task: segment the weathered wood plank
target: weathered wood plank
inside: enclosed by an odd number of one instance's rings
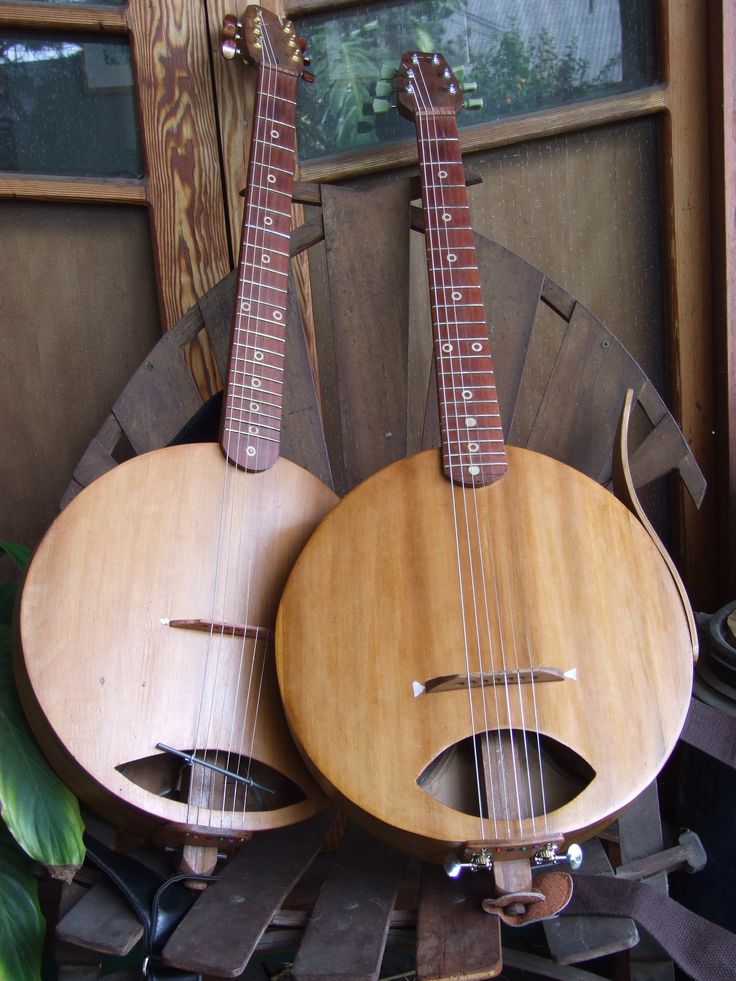
[[[407,348],[407,290],[409,246],[409,193],[406,181],[367,192],[327,186],[322,189],[328,283],[332,312],[332,332],[330,340],[334,348],[334,376],[323,370],[321,379],[325,424],[337,493],[343,493],[381,467],[406,454]],[[316,338],[321,365],[325,339]]]
[[[151,351],[148,357],[139,367],[112,407],[112,412],[137,454],[166,445],[203,403],[189,368],[184,359],[177,337],[166,334]]]
[[[118,890],[102,879],[90,888],[57,924],[56,933],[57,937],[69,943],[114,956],[124,956],[130,952],[143,935],[143,926]]]
[[[631,918],[598,916],[561,916],[543,922],[544,931],[553,959],[561,964],[572,964],[630,948],[638,942],[639,936],[635,924]],[[595,838],[583,843],[584,860],[582,870],[589,874],[613,875],[613,870],[599,839]]]
[[[631,387],[637,395],[646,380],[640,367],[612,334],[581,305],[577,304],[572,316],[529,437],[528,446],[564,462],[597,480],[606,480],[610,474],[611,451],[626,390]]]
[[[316,902],[293,968],[294,981],[375,981],[378,977],[393,907],[406,859],[404,855],[378,841],[354,825],[349,825],[332,868]]]
[[[171,965],[227,977],[235,977],[242,972],[272,917],[321,845],[335,816],[330,810],[302,823],[297,828],[289,827],[256,836],[240,850],[225,868],[219,880],[208,887],[170,938],[163,952],[164,960]]]
[[[440,866],[425,864],[423,868],[422,883],[417,923],[416,973],[418,981],[448,981],[452,979],[483,979],[497,976],[502,967],[500,918],[484,913],[481,903],[491,889],[491,879],[487,874],[466,875],[451,880]]]

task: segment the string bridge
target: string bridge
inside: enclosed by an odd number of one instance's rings
[[[558,668],[541,666],[532,668],[514,668],[483,672],[459,673],[431,678],[424,682],[413,681],[413,692],[416,697],[425,693],[445,692],[513,684],[519,685],[536,683],[559,682],[576,679],[576,668],[565,671]]]
[[[226,777],[255,789],[261,790],[274,795],[274,790],[256,782],[250,778],[229,770],[207,760],[197,756],[192,753],[188,753],[159,742],[156,744],[156,748],[176,756],[191,765],[198,765],[218,773]]]
[[[189,619],[179,619],[161,618],[160,622],[164,625],[174,628],[194,630],[209,633],[243,637],[259,641],[270,642],[272,634],[270,629],[265,627],[199,618]]]

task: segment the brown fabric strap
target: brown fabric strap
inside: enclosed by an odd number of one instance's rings
[[[572,899],[565,909],[563,915],[598,915],[631,917],[654,937],[683,971],[694,981],[733,981],[736,977],[736,935],[700,917],[647,883],[613,877],[575,873]]]
[[[701,750],[710,756],[732,767],[736,767],[736,716],[732,716],[697,699],[691,699],[690,707],[681,736],[681,740]]]

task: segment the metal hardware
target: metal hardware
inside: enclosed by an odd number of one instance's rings
[[[472,854],[468,860],[464,862],[459,860],[456,856],[452,855],[448,856],[444,862],[444,868],[447,875],[452,878],[457,878],[463,870],[468,870],[473,872],[484,871],[490,872],[493,867],[493,862],[490,850],[486,849],[481,849]]]
[[[275,793],[275,791],[260,784],[250,778],[241,775],[218,766],[208,761],[176,749],[165,744],[157,743],[155,747],[185,760],[189,765],[198,764],[239,782],[271,794]]]
[[[558,854],[558,845],[552,844],[547,844],[534,855],[532,859],[533,870],[552,867],[566,863],[574,871],[581,867],[583,860],[583,855],[582,850],[579,845],[573,843],[568,848],[566,854]]]

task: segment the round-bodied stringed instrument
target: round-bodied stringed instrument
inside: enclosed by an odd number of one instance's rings
[[[608,821],[654,779],[676,742],[688,706],[694,652],[687,611],[668,568],[646,530],[611,493],[572,468],[532,451],[504,445],[455,117],[462,100],[456,80],[441,55],[406,53],[398,79],[399,105],[417,126],[442,447],[418,454],[379,471],[345,497],[316,530],[296,563],[282,596],[276,627],[277,668],[286,714],[299,746],[323,785],[369,827],[428,859],[443,860],[449,853],[482,867],[552,854],[551,848]]]
[[[327,801],[309,775],[288,734],[279,697],[273,661],[272,636],[278,598],[291,565],[314,527],[337,501],[332,491],[310,473],[279,457],[297,84],[303,68],[302,43],[291,24],[254,5],[247,7],[243,26],[231,16],[225,20],[223,52],[232,57],[244,43],[248,60],[258,66],[258,80],[229,363],[219,443],[172,446],[133,458],[96,480],[66,507],[42,541],[29,568],[20,603],[18,673],[21,695],[38,738],[52,762],[78,795],[117,825],[155,831],[164,842],[212,843],[295,822],[323,807]]]

